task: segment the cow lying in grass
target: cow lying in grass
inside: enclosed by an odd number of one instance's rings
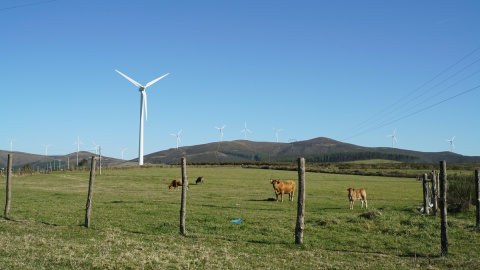
[[[173,187],[174,190],[177,186],[182,186],[182,179],[174,179],[169,186],[170,191]]]
[[[360,189],[356,190],[352,188],[348,188],[347,191],[349,192],[348,196],[350,203],[350,209],[353,209],[354,201],[357,200],[361,200],[362,205],[361,206],[362,210],[364,201],[366,210],[368,207],[367,202],[366,193],[365,189]]]
[[[276,200],[278,203],[278,195],[281,194],[281,202],[283,202],[283,195],[285,194],[289,194],[289,201],[293,201],[293,199],[295,188],[295,182],[291,180],[287,181],[271,180],[270,183],[272,184],[275,191],[276,196]]]
[[[203,177],[198,177],[196,181],[196,184],[201,183],[205,182],[204,181]]]

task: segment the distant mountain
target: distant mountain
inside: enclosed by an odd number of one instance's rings
[[[8,161],[8,154],[12,152],[12,166],[15,168],[21,168],[28,163],[32,169],[36,170],[38,167],[44,169],[48,165],[49,167],[53,167],[53,163],[55,159],[55,165],[58,169],[59,164],[63,168],[67,168],[67,162],[69,161],[71,165],[76,164],[77,152],[66,155],[40,155],[32,154],[21,152],[13,152],[0,150],[0,168],[6,168]],[[126,163],[126,161],[109,157],[102,157],[102,166],[109,166],[118,165]],[[89,152],[81,151],[79,154],[79,161],[86,159],[88,160],[90,165],[91,158],[94,154]]]
[[[258,161],[275,162],[287,162],[294,161],[299,157],[305,157],[307,162],[338,162],[375,159],[383,159],[395,161],[422,163],[436,163],[442,160],[452,163],[480,162],[480,156],[465,156],[450,152],[422,152],[384,147],[364,147],[337,141],[329,138],[320,137],[314,139],[289,143],[257,142],[245,140],[227,141],[211,143],[165,150],[149,154],[144,156],[144,162],[152,164],[166,164],[179,163],[182,157],[186,157],[188,162]],[[48,156],[31,154],[19,152],[13,152],[13,168],[20,168],[27,164],[33,169],[44,168],[55,160],[57,167],[59,163],[64,167],[69,159],[70,164],[76,164],[76,152],[62,156]],[[124,165],[133,165],[138,164],[138,159],[126,161],[108,157],[102,157],[103,166]],[[0,150],[0,168],[5,168],[7,164],[7,157],[10,152]],[[79,160],[86,159],[90,161],[92,153],[88,152],[79,152]]]
[[[307,161],[316,162],[335,162],[359,160],[377,159],[379,158],[407,162],[435,163],[445,159],[448,163],[480,162],[480,156],[465,156],[449,152],[422,152],[383,147],[377,148],[359,146],[341,142],[327,138],[320,137],[314,139],[303,141],[298,141],[289,143],[257,142],[242,140],[217,142],[193,146],[188,146],[156,152],[145,156],[144,159],[146,163],[164,163],[168,164],[180,162],[181,157],[186,157],[188,162],[231,161],[246,161],[250,160],[265,161],[293,161],[300,157],[305,157]]]

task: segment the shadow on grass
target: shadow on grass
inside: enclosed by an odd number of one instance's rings
[[[253,200],[247,200],[250,201],[256,202],[257,200],[257,202],[270,201],[275,201],[275,198],[269,198],[265,199]]]

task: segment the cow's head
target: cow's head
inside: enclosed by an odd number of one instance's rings
[[[270,182],[273,186],[274,189],[276,187],[274,186],[280,182],[279,180],[273,180],[275,179],[271,180]]]
[[[349,193],[350,196],[353,192],[355,190],[353,188],[349,188],[347,190]]]

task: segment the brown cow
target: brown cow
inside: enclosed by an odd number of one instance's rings
[[[281,194],[281,202],[283,202],[283,195],[285,194],[289,194],[289,201],[293,201],[293,199],[295,188],[295,182],[291,180],[287,181],[271,180],[270,183],[272,184],[275,191],[276,196],[276,200],[278,203],[278,195]]]
[[[204,181],[203,177],[198,177],[196,181],[196,184],[201,183],[205,182]]]
[[[169,186],[170,191],[173,187],[174,190],[177,186],[182,186],[182,179],[174,179]]]
[[[367,202],[366,193],[365,189],[360,189],[356,190],[352,188],[348,188],[347,191],[349,192],[348,196],[350,203],[350,209],[353,209],[354,201],[357,200],[361,200],[362,205],[361,206],[362,210],[364,201],[365,203],[366,210],[368,207]]]

